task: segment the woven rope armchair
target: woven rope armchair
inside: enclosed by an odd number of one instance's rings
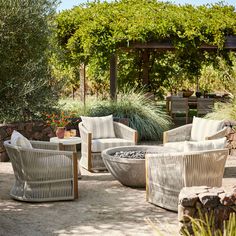
[[[147,201],[170,210],[177,211],[178,201],[178,195],[183,187],[197,186],[204,185],[214,187],[219,187],[222,185],[222,181],[226,159],[228,155],[228,149],[217,149],[219,150],[201,151],[186,153],[180,152],[172,153],[146,154],[146,187]]]
[[[167,143],[168,142],[176,142],[189,141],[191,136],[192,124],[186,124],[188,125],[184,125],[177,128],[171,129],[173,130],[165,131],[163,134],[163,144]],[[226,136],[227,131],[227,127],[225,127],[213,135],[207,137],[206,139],[210,140],[211,139],[216,139],[221,138]]]
[[[82,121],[79,125],[80,135],[82,140],[81,147],[81,156],[80,164],[81,166],[89,171],[95,171],[106,170],[106,167],[102,159],[101,152],[106,149],[111,147],[122,146],[128,146],[137,144],[137,131],[121,123],[115,122],[113,122],[115,135],[116,137],[115,139],[111,138],[111,139],[93,139],[92,135],[94,135],[90,132],[89,132],[83,124],[83,122]],[[95,146],[97,146],[97,150],[93,151]],[[109,140],[113,141],[109,143]]]
[[[10,141],[5,141],[4,145],[6,149],[13,167],[15,178],[15,182],[10,192],[11,197],[18,200],[32,202],[56,201],[61,200],[72,200],[78,198],[78,177],[77,158],[77,154],[69,151],[59,151],[59,144],[47,142],[35,141],[30,141],[34,149],[22,148],[17,146],[11,145]]]

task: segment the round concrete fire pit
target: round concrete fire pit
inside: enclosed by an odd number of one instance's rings
[[[149,146],[122,146],[124,147],[119,147],[111,148],[104,150],[102,153],[103,160],[109,172],[121,183],[126,186],[133,187],[145,187],[146,182],[145,177],[145,159],[135,159],[135,152],[137,152],[138,156],[137,158],[140,158],[140,151],[146,152],[151,147]],[[131,151],[132,151],[131,156],[132,154],[132,159],[127,157],[126,158],[122,158],[122,157],[125,153]],[[118,152],[125,152],[119,157],[115,157],[114,154]]]

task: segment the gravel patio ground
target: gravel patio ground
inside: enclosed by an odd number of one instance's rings
[[[123,186],[108,173],[100,173],[92,174],[82,169],[83,178],[79,181],[79,199],[75,201],[70,201],[34,204],[20,202],[13,200],[9,197],[9,192],[14,180],[11,163],[2,163],[0,165],[0,236],[12,236],[19,235],[23,236],[72,235],[83,235],[88,236],[92,235],[135,236],[158,235],[147,221],[151,220],[160,231],[165,235],[171,236],[178,235],[178,230],[177,213],[170,212],[146,202],[145,197],[145,189],[134,189]],[[223,181],[223,186],[228,187],[236,185],[236,155],[228,159],[225,173],[225,177]]]

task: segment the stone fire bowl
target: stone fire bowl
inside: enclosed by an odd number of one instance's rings
[[[133,187],[143,188],[146,184],[145,165],[145,159],[136,159],[120,158],[114,157],[110,154],[114,154],[115,152],[124,151],[145,151],[145,152],[151,147],[149,146],[121,146],[123,147],[118,147],[106,149],[102,153],[103,160],[108,170],[113,176],[116,179],[122,184],[126,186]]]

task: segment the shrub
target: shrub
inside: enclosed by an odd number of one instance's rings
[[[117,101],[100,101],[95,104],[88,109],[88,114],[91,116],[102,116],[111,114],[115,117],[120,118],[128,118],[130,127],[135,128],[138,132],[140,140],[161,140],[163,132],[169,128],[171,124],[170,117],[164,112],[152,101],[146,98],[143,91],[135,92],[135,89],[125,89],[127,90],[119,94]]]
[[[1,10],[0,15],[0,93],[1,100],[0,107],[0,121],[8,120],[6,121],[26,120],[38,117],[47,109],[56,103],[58,96],[57,83],[52,79],[48,62],[49,54],[51,30],[50,23],[55,12],[55,0],[39,0],[35,1],[25,0],[0,0],[0,6]]]

